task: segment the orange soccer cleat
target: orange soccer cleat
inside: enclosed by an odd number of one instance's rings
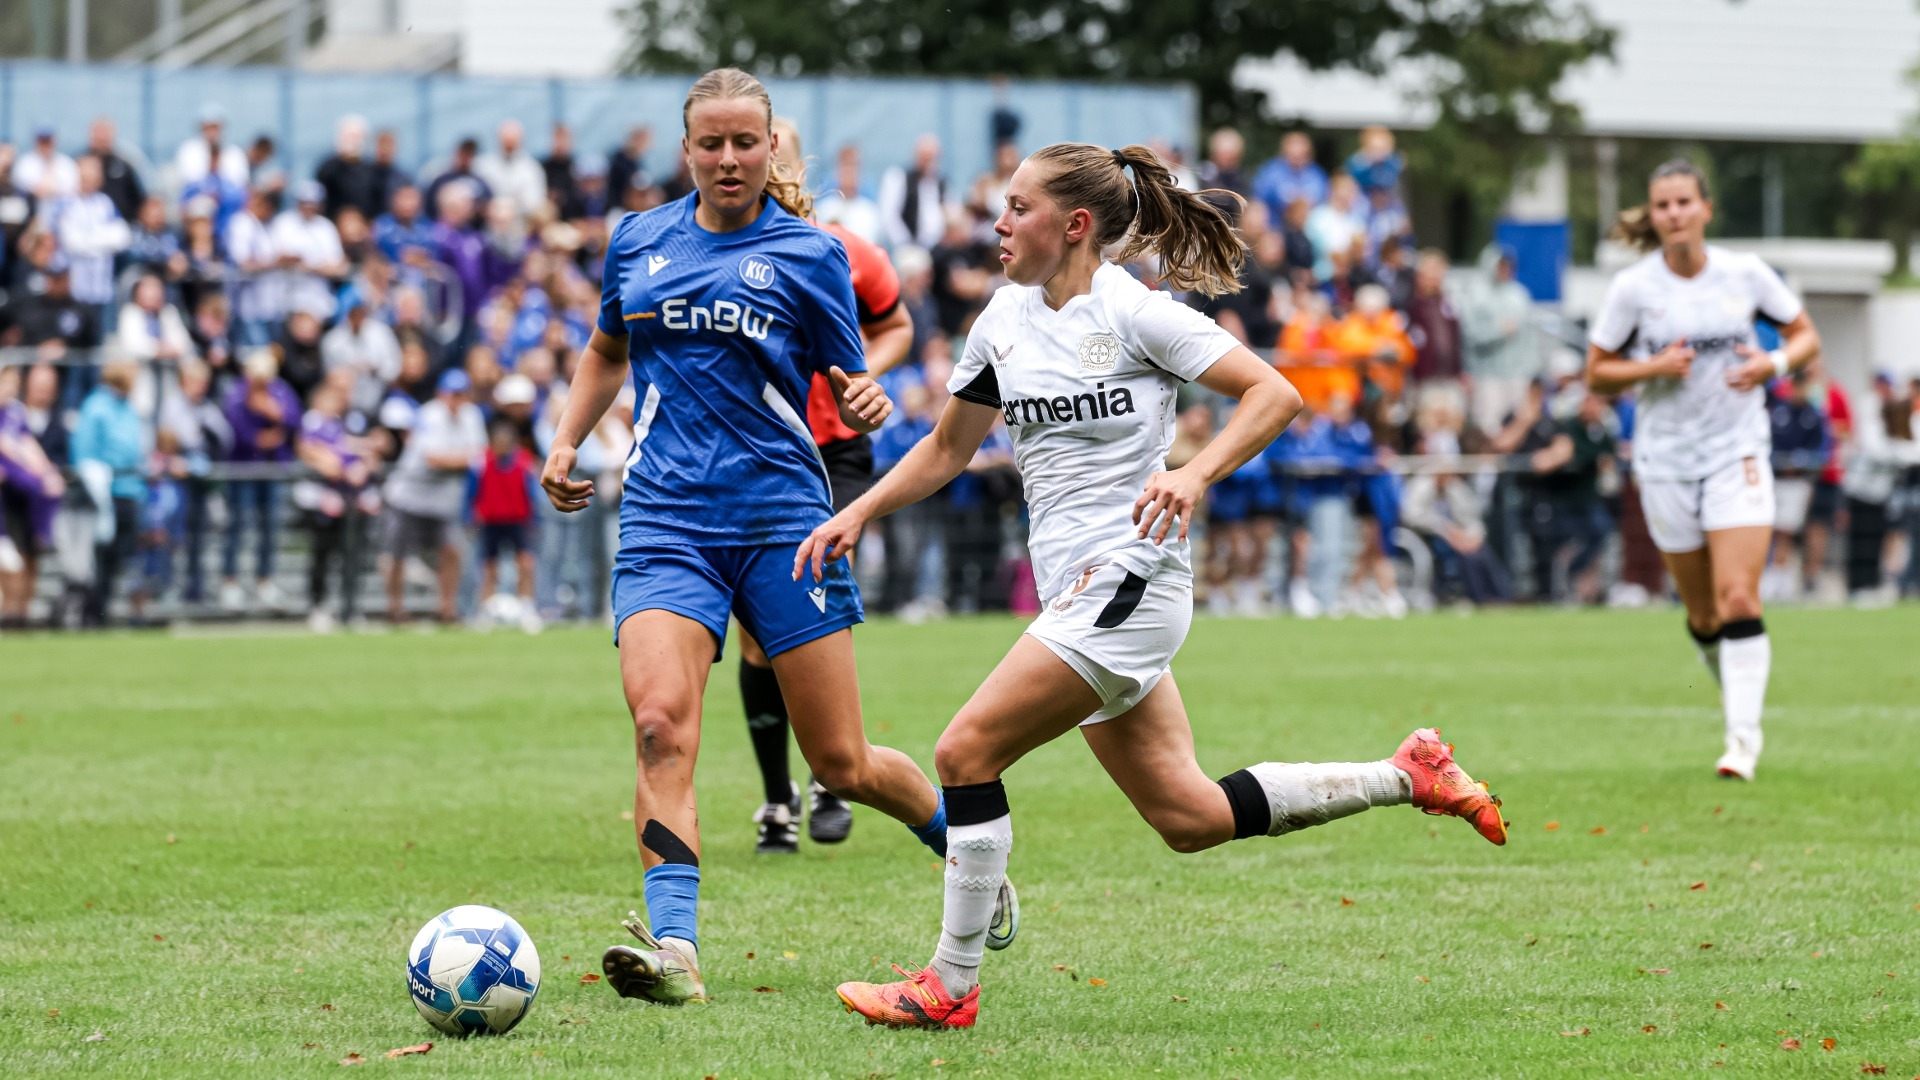
[[[1485,784],[1475,781],[1464,772],[1453,759],[1453,745],[1440,741],[1438,728],[1422,728],[1409,735],[1392,758],[1392,764],[1412,778],[1412,803],[1426,814],[1463,817],[1486,839],[1497,846],[1506,843],[1506,824],[1501,813],[1501,800],[1488,792]]]
[[[978,1011],[979,989],[977,985],[957,1001],[949,994],[939,976],[929,968],[909,972],[894,964],[894,970],[907,978],[901,981],[883,984],[851,982],[841,984],[836,991],[849,1012],[859,1012],[871,1024],[884,1024],[891,1028],[916,1027],[931,1029],[965,1028],[974,1026]]]

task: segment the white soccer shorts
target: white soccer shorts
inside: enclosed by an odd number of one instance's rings
[[[1751,456],[1735,462],[1701,480],[1641,480],[1640,498],[1651,536],[1659,550],[1670,553],[1692,552],[1705,546],[1705,533],[1740,527],[1775,527],[1776,517],[1774,478],[1766,460]]]
[[[1026,632],[1042,642],[1074,670],[1097,692],[1103,704],[1083,725],[1097,723],[1124,714],[1140,702],[1170,670],[1170,662],[1183,643],[1192,621],[1192,577],[1179,571],[1165,570],[1149,580],[1115,563],[1097,563],[1077,576],[1066,590],[1049,601]]]

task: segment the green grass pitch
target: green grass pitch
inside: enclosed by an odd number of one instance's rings
[[[618,999],[603,983],[582,984],[639,894],[630,820],[631,742],[605,633],[214,638],[31,638],[0,641],[0,1074],[182,1077],[335,1075],[350,1052],[374,1075],[701,1077],[1084,1076],[1591,1076],[1616,1073],[1858,1076],[1867,1063],[1904,1078],[1920,1071],[1920,794],[1920,608],[1770,614],[1776,658],[1761,779],[1751,787],[1714,779],[1720,718],[1676,613],[1518,613],[1374,623],[1199,621],[1176,666],[1206,769],[1218,775],[1260,759],[1369,760],[1389,753],[1409,728],[1436,723],[1507,803],[1513,840],[1496,850],[1460,822],[1386,809],[1282,839],[1254,839],[1190,857],[1165,850],[1070,736],[1008,773],[1025,925],[1012,951],[988,956],[981,1026],[967,1034],[874,1030],[841,1010],[832,986],[928,958],[938,925],[940,881],[933,859],[901,828],[863,809],[850,843],[783,859],[754,856],[749,818],[759,799],[728,657],[712,682],[699,787],[705,828],[702,946],[712,1004],[675,1011]],[[428,917],[465,901],[513,913],[538,944],[546,979],[531,1015],[506,1038],[445,1041],[414,1013],[401,976],[405,944]],[[981,619],[918,627],[881,623],[858,631],[869,730],[927,765],[940,727],[1020,630],[1013,620]],[[427,1039],[431,1054],[388,1061],[383,1052]]]

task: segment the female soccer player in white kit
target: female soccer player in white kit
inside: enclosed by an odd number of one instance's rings
[[[1722,693],[1726,750],[1715,766],[1720,776],[1752,781],[1762,746],[1761,720],[1771,661],[1759,591],[1775,520],[1770,428],[1764,385],[1810,363],[1820,352],[1820,337],[1797,297],[1758,256],[1708,245],[1703,236],[1713,213],[1705,178],[1691,162],[1677,158],[1652,172],[1646,206],[1624,213],[1616,235],[1650,253],[1614,278],[1590,335],[1587,378],[1591,390],[1611,394],[1638,387],[1633,464],[1649,529],[1686,608],[1688,628]],[[1780,326],[1784,347],[1767,354],[1755,346],[1755,316],[1763,316]]]
[[[1245,248],[1226,216],[1201,197],[1182,191],[1150,148],[1057,144],[1036,152],[1014,172],[996,228],[1008,280],[975,323],[949,386],[954,395],[937,425],[875,488],[812,533],[796,554],[795,575],[811,574],[853,547],[867,522],[934,493],[963,469],[999,418],[1008,424],[1032,517],[1030,545],[1045,609],[943,733],[935,752],[946,802],[948,847],[943,930],[931,965],[890,984],[846,983],[838,994],[872,1023],[939,1028],[972,1026],[979,1006],[978,970],[1013,839],[1002,773],[1023,755],[1079,725],[1096,757],[1144,817],[1174,850],[1193,853],[1241,837],[1282,834],[1376,806],[1410,802],[1430,812],[1464,817],[1496,845],[1506,839],[1497,801],[1461,771],[1433,730],[1417,731],[1388,760],[1344,764],[1260,763],[1215,783],[1196,764],[1189,721],[1168,666],[1190,626],[1193,587],[1186,526],[1207,488],[1259,453],[1301,409],[1301,397],[1280,374],[1200,313],[1142,285],[1102,253],[1125,238],[1120,260],[1151,252],[1174,287],[1220,293],[1234,288]],[[1227,428],[1188,465],[1166,472],[1178,384],[1190,379],[1240,401]]]

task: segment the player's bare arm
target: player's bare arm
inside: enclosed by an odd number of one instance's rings
[[[595,492],[592,480],[570,480],[579,445],[608,412],[627,376],[626,338],[614,337],[596,327],[580,358],[568,401],[555,433],[552,447],[541,476],[541,484],[557,511],[571,513],[585,508]]]
[[[1192,461],[1178,469],[1153,474],[1136,503],[1132,514],[1140,537],[1163,542],[1178,519],[1178,538],[1185,540],[1194,510],[1207,488],[1249,461],[1275,439],[1304,407],[1302,395],[1275,369],[1241,345],[1216,362],[1198,380],[1202,386],[1240,402],[1228,425]]]

